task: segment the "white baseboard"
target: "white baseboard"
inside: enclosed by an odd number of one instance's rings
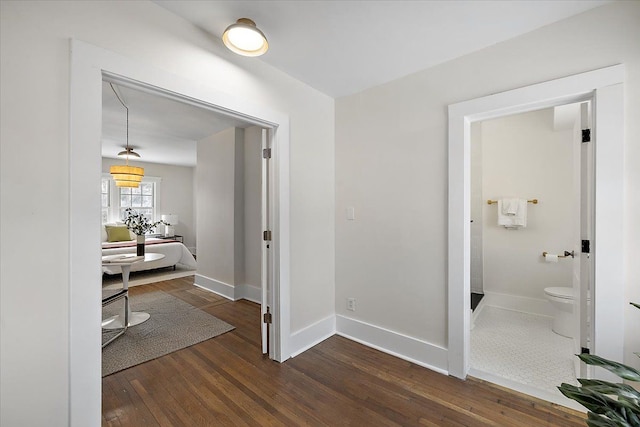
[[[292,334],[289,340],[289,346],[291,350],[291,357],[294,357],[300,354],[330,337],[336,334],[336,318],[333,314],[323,319]]]
[[[255,286],[246,284],[234,286],[196,273],[194,281],[194,285],[210,291],[234,301],[245,299],[260,304],[262,297],[261,289]]]
[[[246,284],[242,284],[244,285],[239,285],[235,287],[235,300],[244,299],[251,301],[258,304],[261,304],[262,296],[261,288],[252,285]]]
[[[336,315],[336,333],[339,335],[394,356],[411,362],[443,374],[448,375],[448,354],[447,350],[439,346],[424,341],[341,315]]]
[[[490,306],[500,308],[532,314],[552,317],[553,315],[552,307],[549,301],[545,299],[532,298],[499,293],[489,291],[485,290],[483,300],[486,306]]]
[[[215,293],[228,299],[235,301],[235,287],[232,285],[198,274],[195,274],[194,285],[205,289]]]

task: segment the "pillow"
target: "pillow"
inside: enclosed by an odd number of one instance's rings
[[[127,241],[132,240],[130,233],[126,226],[116,226],[104,225],[107,233],[107,241],[112,242]]]

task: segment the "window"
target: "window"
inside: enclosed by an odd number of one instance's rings
[[[156,222],[159,203],[160,185],[162,179],[158,178],[145,176],[142,182],[138,188],[117,187],[114,181],[109,174],[104,174],[102,180],[102,190],[101,194],[102,204],[101,220],[103,224],[123,221],[126,208],[132,208],[143,215],[152,222]]]
[[[101,220],[103,224],[108,222],[109,218],[110,198],[110,183],[108,178],[102,178],[101,185]]]
[[[120,199],[119,208],[119,219],[123,220],[125,215],[125,210],[128,208],[132,208],[137,212],[141,214],[151,222],[153,222],[155,217],[154,188],[155,184],[150,182],[142,182],[138,188],[127,188],[125,187],[119,188],[119,195]]]

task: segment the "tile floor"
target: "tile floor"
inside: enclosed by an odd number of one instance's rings
[[[556,387],[563,382],[577,384],[575,373],[575,359],[572,340],[556,334],[551,330],[552,318],[485,306],[480,313],[471,332],[471,368],[547,392],[560,395]]]

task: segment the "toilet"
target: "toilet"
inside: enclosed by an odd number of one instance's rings
[[[564,337],[573,338],[573,316],[573,307],[574,303],[573,288],[569,287],[549,287],[544,289],[545,296],[552,304],[554,312],[552,331]]]

